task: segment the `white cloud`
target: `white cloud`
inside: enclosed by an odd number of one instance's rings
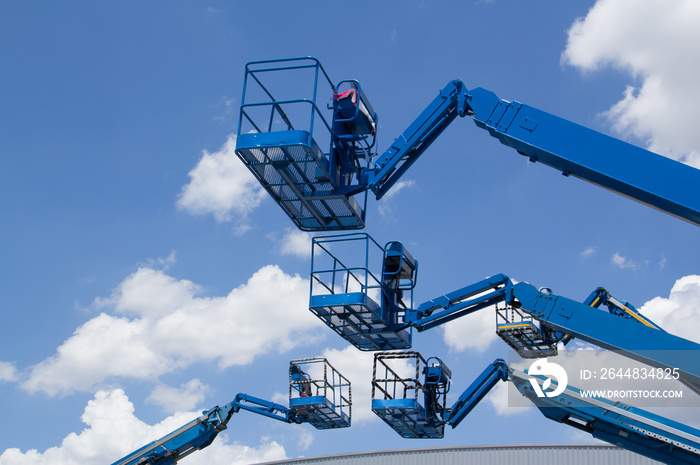
[[[383,197],[384,201],[392,198],[399,194],[403,190],[408,188],[412,188],[415,184],[415,180],[408,180],[404,181],[400,181],[395,184],[391,188]]]
[[[220,434],[214,443],[210,446],[202,451],[196,453],[188,459],[187,465],[209,465],[214,464],[237,465],[242,465],[283,460],[287,458],[285,450],[283,446],[267,437],[262,437],[260,445],[258,448],[248,446],[237,443],[232,444],[227,441],[227,434]]]
[[[700,306],[700,275],[688,275],[677,280],[671,290],[668,298],[657,297],[647,302],[640,308],[640,312],[656,323],[666,331],[692,341],[700,343]]]
[[[568,42],[562,57],[563,62],[586,71],[594,71],[607,65],[627,72],[636,83],[627,87],[621,100],[612,106],[606,114],[618,132],[633,135],[648,142],[650,149],[700,168],[700,132],[695,129],[696,108],[700,99],[700,58],[698,46],[700,42],[700,3],[694,0],[680,0],[672,2],[653,0],[599,0],[584,18],[578,19],[569,30]]]
[[[287,228],[281,242],[281,253],[284,255],[292,255],[304,259],[311,257],[312,240],[312,236],[310,233],[291,228]]]
[[[149,259],[144,262],[143,266],[147,267],[156,268],[162,269],[167,271],[171,267],[176,263],[176,252],[173,250],[166,258],[160,257],[153,259]]]
[[[507,416],[527,412],[529,408],[534,407],[534,403],[527,407],[518,405],[516,406],[510,405],[509,396],[519,396],[519,393],[515,394],[517,388],[509,382],[499,382],[487,395],[484,400],[491,404],[498,415]]]
[[[595,254],[596,252],[596,248],[594,247],[588,247],[581,252],[580,251],[580,256],[583,257],[589,257]]]
[[[200,287],[188,280],[179,280],[168,275],[164,271],[146,267],[142,267],[128,277],[114,289],[109,299],[96,298],[96,303],[99,307],[112,306],[116,312],[143,317],[159,317],[169,313],[184,303],[189,302],[201,291]]]
[[[321,356],[327,359],[329,363],[351,382],[352,396],[352,419],[353,423],[366,421],[375,419],[376,417],[371,410],[371,392],[372,370],[374,356],[373,352],[360,351],[353,346],[349,346],[342,350],[332,349],[325,350]]]
[[[19,380],[19,374],[16,368],[14,363],[0,361],[0,382],[13,382]]]
[[[615,265],[621,269],[632,269],[634,270],[639,269],[639,265],[634,261],[623,256],[616,252],[611,258],[611,262]]]
[[[667,259],[665,255],[666,254],[662,254],[658,262],[659,270],[663,270],[666,267],[667,263]]]
[[[218,152],[210,153],[205,150],[196,167],[189,172],[190,182],[183,187],[177,202],[178,207],[196,215],[213,214],[218,222],[227,222],[235,220],[239,228],[243,230],[247,229],[247,215],[255,209],[266,195],[264,190],[235,153],[236,139],[232,134]]]
[[[498,338],[495,331],[495,322],[496,320],[494,315],[495,307],[489,307],[454,320],[444,325],[443,336],[444,341],[451,350],[458,352],[468,349],[475,350],[480,353],[485,351],[492,342]]]
[[[308,310],[309,280],[286,274],[276,266],[266,266],[257,271],[246,283],[232,290],[228,295],[197,297],[201,287],[187,280],[179,280],[159,270],[140,268],[121,283],[108,299],[98,299],[96,304],[102,308],[109,307],[125,316],[115,316],[103,313],[80,326],[71,337],[58,347],[56,354],[32,367],[22,387],[31,392],[42,391],[50,395],[65,395],[77,390],[88,391],[100,384],[116,378],[131,378],[153,380],[164,373],[202,361],[216,362],[222,368],[251,363],[256,356],[275,351],[281,353],[322,338],[321,324]]]
[[[144,320],[133,320],[111,316],[103,313],[79,327],[70,338],[57,348],[57,353],[31,368],[27,379],[22,383],[22,387],[30,392],[43,391],[50,395],[68,394],[76,390],[90,390],[93,386],[109,377],[123,377],[152,379],[173,369],[175,360],[159,352],[149,340],[149,323]]]
[[[160,405],[166,412],[171,413],[190,410],[194,410],[212,391],[210,387],[204,384],[198,379],[193,379],[188,382],[183,384],[176,388],[162,384],[158,384],[153,390],[147,401]]]
[[[232,118],[230,118],[236,114],[237,107],[235,105],[236,99],[228,97],[224,95],[220,99],[216,106],[222,113],[219,115],[214,117],[214,120],[223,123],[229,123]]]
[[[398,181],[382,198],[377,204],[377,212],[386,220],[390,220],[393,213],[392,205],[390,201],[403,190],[411,188],[415,185],[415,180]]]
[[[155,425],[148,425],[135,417],[133,405],[121,389],[97,392],[93,400],[89,401],[81,418],[87,427],[79,433],[71,433],[63,439],[61,444],[41,452],[34,450],[23,452],[15,448],[6,449],[0,456],[0,464],[5,465],[86,465],[111,463],[151,441],[162,437],[168,433],[198,417],[201,412],[184,412],[169,417]],[[236,465],[286,459],[285,449],[276,442],[263,439],[259,447],[255,448],[229,442],[225,434],[220,434],[209,447],[193,454],[185,460],[188,465],[201,465],[212,463]]]
[[[308,450],[312,444],[315,438],[315,436],[311,431],[301,430],[299,435],[299,439],[296,445],[302,450]]]

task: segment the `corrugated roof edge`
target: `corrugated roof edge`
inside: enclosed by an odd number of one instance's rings
[[[305,457],[268,462],[259,463],[258,465],[269,465],[290,464],[337,459],[342,458],[372,457],[376,456],[410,454],[429,452],[460,451],[492,450],[501,449],[513,450],[522,449],[589,449],[619,451],[624,451],[626,450],[616,446],[605,444],[518,444],[516,445],[487,445],[465,446],[458,446],[427,448],[398,449],[378,451],[358,452],[335,454],[313,457]]]

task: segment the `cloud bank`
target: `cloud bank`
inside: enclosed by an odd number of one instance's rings
[[[175,414],[154,425],[149,425],[138,419],[134,414],[134,407],[122,389],[98,391],[88,403],[80,419],[87,427],[79,433],[71,433],[64,438],[60,446],[52,447],[42,452],[35,450],[21,451],[15,448],[6,449],[0,456],[0,462],[4,465],[100,465],[111,463],[151,441],[162,437],[199,416],[202,412],[186,412]],[[231,442],[223,432],[209,447],[190,456],[186,460],[187,465],[202,465],[212,463],[227,465],[238,465],[287,459],[285,451],[280,444],[265,438],[261,438],[261,444],[256,448]]]
[[[689,275],[677,280],[671,290],[668,297],[657,297],[647,302],[638,310],[668,332],[700,344],[700,336],[697,323],[700,313],[700,275]]]
[[[202,156],[197,165],[188,174],[190,181],[183,187],[177,202],[178,207],[195,215],[213,214],[218,222],[233,222],[242,230],[248,229],[247,217],[261,202],[267,194],[254,177],[240,160],[235,153],[236,137],[231,135],[226,142],[217,152],[211,153],[204,151]]]
[[[598,0],[586,16],[575,21],[568,33],[568,41],[562,56],[562,62],[590,73],[609,66],[628,74],[634,82],[625,89],[621,99],[605,112],[617,133],[634,136],[646,142],[649,149],[700,168],[700,132],[695,129],[696,102],[700,101],[700,87],[696,84],[700,79],[700,27],[700,3],[694,0],[681,0],[670,2],[655,0]]]
[[[22,383],[22,387],[32,393],[41,391],[51,396],[69,394],[75,391],[92,391],[103,383],[122,378],[156,380],[160,375],[200,362],[212,362],[223,368],[251,363],[256,356],[272,352],[282,353],[319,339],[321,323],[308,311],[308,280],[285,274],[278,266],[266,266],[257,271],[246,283],[234,289],[227,296],[200,296],[201,287],[190,281],[170,276],[163,271],[150,268],[140,268],[116,287],[110,297],[96,300],[97,307],[111,309],[110,313],[104,312],[78,327],[73,335],[61,344],[54,355],[33,366]],[[202,387],[191,386],[190,395],[201,395]],[[205,339],[217,343],[203,343]]]

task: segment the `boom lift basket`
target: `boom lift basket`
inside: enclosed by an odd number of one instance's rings
[[[496,307],[496,314],[497,322],[496,333],[500,337],[522,357],[526,359],[540,358],[554,356],[558,355],[557,342],[548,336],[546,332],[539,323],[532,316],[521,311],[517,308],[510,306],[506,306],[502,308]]]
[[[372,410],[385,422],[401,436],[405,438],[444,438],[444,423],[434,411],[430,411],[426,402],[427,388],[420,380],[421,375],[425,373],[428,365],[425,359],[417,352],[389,352],[375,354],[372,385]],[[441,373],[439,366],[437,373]]]
[[[301,230],[310,231],[359,229],[364,227],[366,196],[359,204],[347,187],[357,179],[345,171],[349,165],[354,167],[359,145],[355,142],[366,136],[352,135],[343,144],[345,154],[336,142],[332,127],[334,116],[333,106],[328,104],[338,91],[319,62],[313,57],[251,62],[247,64],[238,128],[236,153],[270,195]],[[356,99],[358,109],[362,101]],[[358,121],[365,118],[354,116]]]
[[[328,326],[360,350],[389,350],[411,348],[411,331],[404,328],[402,324],[406,306],[412,306],[412,285],[403,284],[405,289],[390,288],[383,279],[384,272],[371,268],[370,264],[383,262],[385,250],[366,233],[351,233],[342,235],[315,237],[312,242],[311,292],[309,309]],[[409,304],[403,303],[410,299]]]
[[[325,358],[291,360],[289,374],[290,378],[289,401],[290,409],[294,411],[298,417],[311,424],[318,429],[326,429],[347,427],[351,426],[351,386],[349,380],[332,367]]]

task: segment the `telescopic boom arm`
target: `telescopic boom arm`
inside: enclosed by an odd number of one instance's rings
[[[350,382],[329,364],[325,358],[310,358],[291,361],[289,370],[290,386],[289,390],[290,400],[290,407],[241,393],[237,394],[233,401],[221,407],[218,406],[203,412],[201,416],[159,439],[138,449],[119,460],[111,465],[174,465],[181,459],[196,451],[203,449],[210,445],[221,431],[225,430],[233,415],[241,410],[245,410],[286,423],[308,423],[318,429],[328,429],[349,427],[351,422],[351,399]]]
[[[555,344],[560,341],[567,342],[575,337],[605,349],[618,351],[628,357],[656,367],[679,368],[682,379],[697,391],[700,384],[700,345],[664,331],[629,304],[624,304],[610,295],[605,289],[599,288],[583,303],[554,294],[547,290],[538,290],[529,283],[522,282],[514,284],[506,275],[499,274],[422,304],[416,310],[407,310],[405,318],[405,326],[415,328],[420,332],[499,303],[504,303],[533,318],[533,329],[541,339],[540,344]],[[496,330],[509,344],[513,346],[506,337],[509,329],[516,329],[520,334],[524,327],[510,328],[505,326]],[[536,353],[529,354],[527,347],[514,347],[524,356],[530,358],[540,356]],[[604,303],[609,307],[607,312],[595,307]]]
[[[457,117],[471,117],[477,126],[534,162],[539,162],[561,171],[564,175],[577,177],[694,224],[700,225],[700,170],[584,127],[530,106],[501,99],[491,91],[481,88],[468,89],[461,80],[451,80],[408,127],[382,154],[375,147],[378,118],[358,81],[346,81],[334,86],[318,60],[310,57],[247,63],[240,113],[236,154],[300,230],[312,231],[364,229],[367,192],[372,191],[379,200],[389,190]],[[303,70],[314,70],[313,95],[293,100],[278,99],[276,84],[287,82],[284,77]],[[436,159],[435,165],[449,167],[450,160]],[[333,106],[320,104],[331,95]],[[470,154],[466,143],[458,147],[466,154]],[[351,88],[341,93],[341,86]]]
[[[367,171],[367,185],[380,199],[388,190],[457,116],[471,116],[478,127],[486,130],[489,134],[534,162],[539,162],[557,169],[567,176],[572,175],[694,224],[700,225],[700,197],[698,190],[700,171],[689,166],[600,133],[527,105],[500,99],[492,92],[482,88],[468,90],[460,80],[450,82],[405,132],[376,160],[374,168]]]
[[[243,409],[281,421],[289,423],[300,423],[294,411],[275,403],[240,393],[235,397],[233,401],[221,407],[216,407],[204,412],[200,417],[186,424],[165,436],[135,451],[112,464],[113,465],[135,465],[139,464],[160,465],[168,465],[175,464],[181,459],[210,445],[221,431],[225,430],[233,414]]]

